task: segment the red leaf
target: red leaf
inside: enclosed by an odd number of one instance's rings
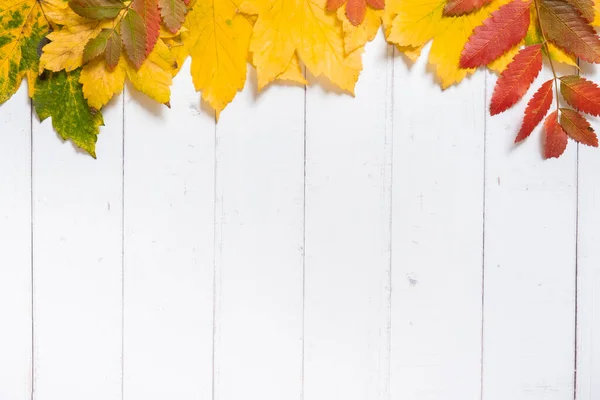
[[[491,115],[496,115],[506,110],[515,104],[523,97],[542,68],[542,45],[538,44],[526,47],[519,52],[503,72],[497,81],[491,101],[490,108]]]
[[[365,0],[348,0],[346,6],[346,15],[348,19],[352,25],[357,26],[361,24],[364,20],[366,13],[367,4]]]
[[[541,0],[539,3],[539,16],[543,26],[547,39],[563,49],[568,53],[589,62],[596,63],[600,63],[600,41],[594,29],[586,20],[578,9],[564,0]]]
[[[133,0],[132,8],[141,16],[145,26],[146,34],[145,53],[146,57],[152,52],[160,34],[160,14],[158,4],[158,0]]]
[[[594,147],[598,147],[598,139],[596,134],[587,120],[580,114],[576,111],[570,109],[560,108],[561,113],[560,124],[569,137],[580,143]]]
[[[474,68],[488,64],[519,43],[526,36],[530,21],[530,1],[514,0],[492,13],[490,17],[485,20],[482,25],[475,28],[464,48],[461,55],[460,62],[460,68]]]
[[[577,75],[572,75],[568,76],[560,77],[561,83],[560,89],[563,97],[568,104],[580,111],[596,116],[600,116],[600,88],[595,83]]]
[[[347,0],[327,0],[326,7],[327,10],[330,11],[334,11],[336,10],[344,4],[345,4]]]
[[[470,13],[477,10],[490,3],[493,0],[448,0],[444,8],[443,13],[444,16],[458,16]]]
[[[553,90],[553,80],[551,79],[544,83],[537,91],[530,100],[527,105],[522,125],[514,143],[517,143],[527,138],[533,130],[541,121],[547,113],[552,103],[553,97],[552,88]]]
[[[383,10],[385,7],[385,0],[367,0],[367,4],[373,8],[379,10]],[[488,0],[490,1],[492,0]]]
[[[558,122],[558,111],[553,111],[546,119],[544,123],[545,140],[544,149],[544,158],[557,158],[564,153],[567,145],[568,139],[567,135]]]

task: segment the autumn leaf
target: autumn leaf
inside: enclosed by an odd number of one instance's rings
[[[477,10],[490,3],[493,0],[448,0],[444,7],[443,14],[445,16],[458,16],[470,13]]]
[[[179,31],[183,25],[185,19],[185,15],[187,11],[186,4],[183,0],[159,0],[159,4],[161,16],[164,23],[171,33],[175,33]]]
[[[539,0],[539,14],[541,23],[544,25],[544,31],[548,39],[567,52],[588,62],[596,63],[600,63],[600,40],[592,27],[575,7],[566,1],[562,0]]]
[[[160,24],[161,20],[158,0],[133,0],[132,5],[132,9],[140,16],[143,23],[143,28],[145,32],[144,36],[145,38],[145,50],[144,57],[147,57],[153,49],[158,39],[160,31]],[[135,65],[139,67],[136,61],[133,60]]]
[[[115,18],[125,8],[125,4],[120,0],[70,0],[69,5],[74,12],[85,18],[94,20],[109,19]]]
[[[515,140],[515,144],[527,138],[546,115],[551,106],[553,98],[553,80],[551,79],[542,84],[530,100],[527,105],[522,125]]]
[[[561,84],[560,89],[561,93],[566,102],[577,110],[596,116],[600,116],[600,88],[594,83],[580,76],[574,75],[560,77]]]
[[[99,132],[99,126],[103,125],[103,119],[101,113],[89,107],[83,96],[81,84],[79,82],[79,69],[72,72],[63,71],[55,73],[48,72],[48,77],[37,79],[35,94],[33,98],[33,104],[41,121],[52,116],[52,125],[60,136],[65,140],[70,140],[76,145],[86,151],[95,158],[95,146]]]
[[[576,57],[566,53],[562,50],[544,39],[542,35],[538,19],[537,12],[535,7],[530,7],[530,25],[525,40],[525,45],[544,44],[542,51],[545,55],[555,61],[569,65],[578,68]]]
[[[580,114],[576,111],[565,108],[560,108],[560,124],[569,137],[580,143],[594,147],[598,147],[598,139],[593,129],[587,120]]]
[[[250,0],[245,4],[244,11],[258,15],[250,44],[250,50],[252,54],[252,61],[257,70],[259,88],[263,88],[268,84],[282,77],[294,62],[296,55],[314,76],[324,76],[343,90],[353,93],[359,73],[362,68],[361,49],[357,49],[349,54],[345,53],[342,29],[335,15],[326,11],[325,0],[298,0],[293,2],[284,0]]]
[[[497,82],[495,87],[490,106],[490,111],[491,115],[496,115],[508,109],[518,102],[525,94],[539,73],[542,67],[542,45],[533,45],[523,49],[516,55],[514,59],[502,73]]]
[[[383,10],[385,6],[385,0],[327,0],[326,6],[328,11],[335,11],[341,8],[345,3],[345,15],[350,23],[355,26],[359,26],[364,21],[367,11],[368,6],[376,10]]]
[[[567,145],[568,139],[567,135],[558,122],[558,111],[553,111],[546,119],[544,125],[545,140],[544,145],[544,156],[546,159],[551,158],[557,158],[564,153]]]
[[[374,9],[370,7],[367,8],[364,20],[357,26],[353,25],[348,18],[343,7],[337,9],[337,18],[341,21],[342,25],[344,41],[344,49],[346,54],[350,54],[357,50],[361,51],[367,43],[373,40],[377,34],[382,23],[382,19],[383,11]]]
[[[144,25],[144,21],[140,15],[134,10],[130,10],[123,19],[121,26],[121,35],[125,51],[127,55],[136,68],[140,68],[142,64],[145,60],[147,55],[148,41],[148,34]]]
[[[481,26],[476,27],[465,46],[460,59],[460,68],[474,68],[486,65],[495,60],[513,47],[521,42],[526,36],[530,21],[530,1],[514,0],[492,13],[490,17],[485,20]]]
[[[33,95],[33,86],[37,77],[39,61],[38,47],[49,30],[49,25],[44,15],[43,6],[51,5],[55,2],[31,0],[0,0],[0,104],[9,99],[18,89],[24,77],[28,77],[30,85],[30,96]]]
[[[436,76],[439,78],[442,88],[446,88],[453,84],[460,82],[467,74],[473,73],[475,69],[464,69],[459,67],[459,61],[461,53],[474,28],[479,25],[500,7],[508,2],[507,0],[494,0],[476,11],[464,15],[453,17],[447,17],[442,14],[446,4],[445,0],[424,1],[420,0],[403,0],[392,2],[386,6],[385,14],[383,19],[388,41],[397,45],[402,49],[418,53],[421,47],[430,41],[433,41],[429,54],[429,63],[435,67]],[[514,54],[508,54],[495,61],[505,65],[512,59]]]

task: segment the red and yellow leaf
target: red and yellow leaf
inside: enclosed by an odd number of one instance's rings
[[[152,51],[158,39],[160,32],[160,13],[158,4],[158,0],[133,0],[132,9],[136,11],[142,19],[146,33],[145,38],[145,57],[147,57]]]
[[[596,116],[600,116],[600,88],[595,83],[577,75],[572,75],[568,76],[560,77],[561,82],[560,89],[562,95],[566,102],[577,110]]]
[[[598,147],[598,139],[596,134],[587,120],[580,114],[576,111],[570,109],[562,108],[560,109],[561,115],[560,120],[560,124],[569,137],[580,143],[594,147]]]
[[[517,143],[527,138],[544,117],[547,113],[552,103],[553,97],[553,80],[547,80],[537,91],[530,100],[527,105],[522,125],[514,142]]]
[[[539,16],[546,38],[568,53],[576,56],[586,61],[594,63],[600,63],[600,41],[593,27],[588,23],[579,10],[565,0],[539,0]]]
[[[491,115],[496,115],[506,110],[518,102],[525,94],[539,73],[542,67],[542,44],[525,47],[517,54],[512,61],[502,73],[497,82],[495,87],[490,106],[490,111]]]
[[[460,68],[474,68],[488,64],[521,42],[526,35],[530,21],[530,1],[514,0],[492,13],[490,17],[485,20],[482,25],[475,28],[464,48],[461,54],[460,63]]]
[[[345,10],[346,16],[352,25],[357,26],[361,24],[365,19],[367,11],[367,6],[377,10],[383,10],[385,6],[385,0],[327,0],[326,7],[328,11],[335,11],[346,3],[346,8]]]

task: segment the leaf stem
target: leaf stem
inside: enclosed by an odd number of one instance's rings
[[[543,46],[545,47],[546,53],[551,69],[553,75],[555,91],[556,105],[556,109],[558,113],[559,107],[559,99],[558,80],[553,61],[550,55],[550,50],[548,44],[548,40],[545,33],[540,16],[540,10],[538,2],[541,0],[533,0],[534,4],[535,4],[537,21],[540,28],[540,33],[542,37],[543,41]]]

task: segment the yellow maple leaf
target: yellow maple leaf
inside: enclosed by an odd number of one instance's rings
[[[175,59],[165,43],[160,38],[153,50],[138,71],[123,54],[116,67],[112,70],[107,67],[105,60],[100,56],[83,67],[80,78],[84,95],[89,105],[94,108],[100,109],[110,101],[114,95],[121,93],[124,87],[125,81],[127,77],[136,89],[160,103],[167,104],[170,99],[170,87],[172,83],[173,72],[177,67]]]
[[[185,30],[181,34],[181,45],[170,47],[180,67],[188,56],[192,57],[191,73],[196,90],[200,91],[203,99],[216,111],[217,116],[244,86],[246,81],[249,42],[252,32],[252,21],[249,17],[239,13],[239,6],[236,0],[198,0],[192,4],[184,25]]]
[[[290,67],[296,63],[295,56],[299,58],[314,76],[324,76],[341,88],[352,93],[362,67],[361,48],[346,54],[342,27],[335,14],[326,12],[325,7],[325,0],[248,0],[243,6],[243,12],[257,14],[258,18],[255,23],[250,46],[252,61],[257,70],[259,90],[277,79],[285,79],[289,72]]]
[[[463,69],[459,68],[460,55],[474,28],[482,23],[494,11],[510,0],[495,0],[475,12],[457,17],[443,17],[443,9],[447,0],[436,0],[424,2],[423,0],[395,0],[389,2],[384,19],[389,41],[403,47],[414,49],[418,48],[431,41],[433,42],[429,53],[429,63],[435,66],[436,74],[443,88],[459,82],[468,74],[473,73],[475,69]],[[494,62],[499,66],[504,65],[513,58],[510,52]]]

